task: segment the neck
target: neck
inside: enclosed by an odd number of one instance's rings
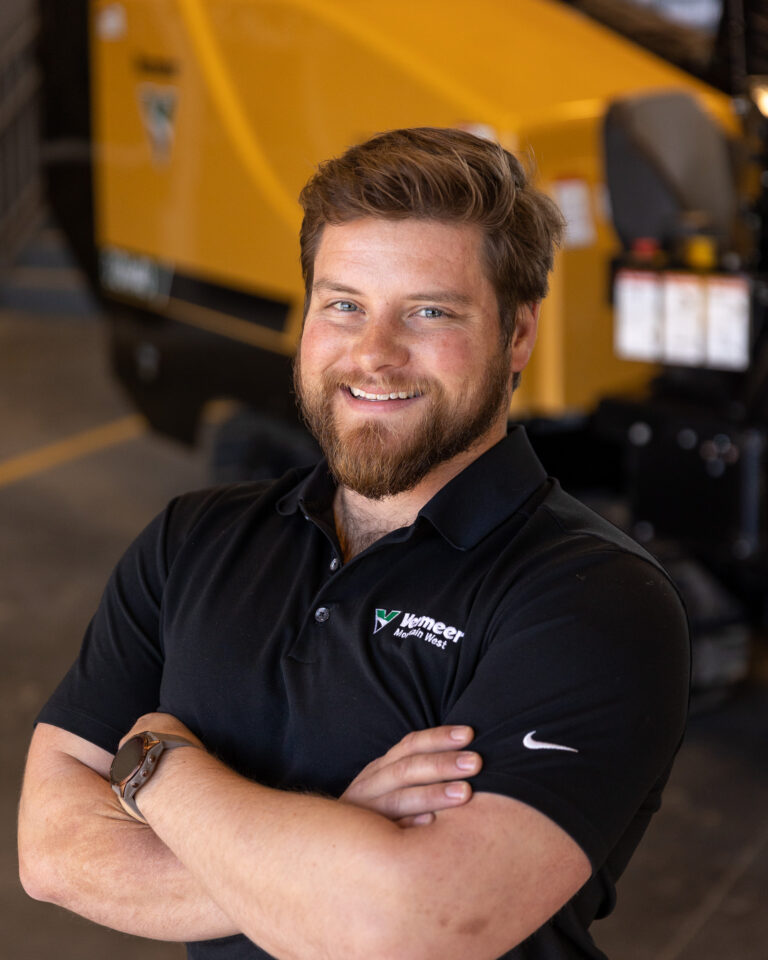
[[[422,508],[438,491],[502,437],[496,437],[490,442],[471,448],[448,461],[438,465],[413,489],[388,497],[372,500],[344,486],[338,487],[334,500],[334,514],[337,533],[345,562],[360,553],[373,543],[394,530],[411,525]]]
[[[341,487],[337,490],[334,502],[334,512],[336,529],[344,560],[347,561],[363,551],[374,542],[394,530],[409,525],[414,521],[418,511],[402,509],[403,505],[396,502],[400,497],[391,497],[376,501],[364,497],[347,488]]]

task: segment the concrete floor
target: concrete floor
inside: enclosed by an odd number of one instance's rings
[[[95,315],[68,307],[67,296],[54,294],[51,307],[44,313],[18,309],[18,298],[0,290],[0,629],[5,660],[0,679],[1,754],[5,775],[0,786],[0,914],[3,934],[0,956],[15,960],[140,960],[181,960],[185,951],[179,945],[139,941],[96,926],[24,895],[16,876],[14,824],[23,760],[35,713],[76,653],[84,628],[111,567],[131,538],[175,493],[205,484],[205,456],[144,433],[80,456],[59,447],[62,463],[52,464],[50,444],[132,414],[106,370],[103,323]],[[594,926],[595,938],[613,960],[767,960],[768,928],[764,906],[768,880],[768,675],[763,644],[758,643],[751,678],[725,706],[693,720],[660,812],[619,887],[619,906],[612,917]],[[27,477],[10,482],[7,467],[11,461],[27,469]],[[36,464],[14,458],[41,448],[49,453]],[[28,266],[11,278],[18,285],[31,279]],[[62,292],[70,289],[63,273],[59,281]]]

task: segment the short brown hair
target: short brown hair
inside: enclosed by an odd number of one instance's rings
[[[546,294],[556,246],[560,243],[564,219],[553,202],[530,184],[519,161],[497,143],[457,129],[413,128],[384,132],[321,164],[300,194],[304,215],[300,236],[306,312],[311,295],[314,262],[325,223],[340,224],[364,217],[398,219],[411,217],[442,221],[479,224],[485,234],[485,255],[490,279],[496,291],[505,345],[511,340],[517,308],[522,304],[541,300]]]

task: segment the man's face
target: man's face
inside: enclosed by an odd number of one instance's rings
[[[395,220],[368,218],[325,227],[314,265],[314,281],[296,368],[296,386],[304,416],[324,451],[338,482],[374,500],[411,489],[439,465],[467,452],[476,457],[504,436],[511,391],[511,375],[526,364],[535,335],[535,313],[518,327],[509,348],[503,350],[497,300],[482,259],[482,233],[477,226],[414,219]]]

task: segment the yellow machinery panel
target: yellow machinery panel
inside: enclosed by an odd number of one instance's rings
[[[603,394],[643,384],[651,368],[613,357],[611,311],[608,302],[608,263],[617,246],[605,207],[600,123],[611,99],[632,93],[673,88],[691,91],[727,126],[728,99],[554,0],[389,0],[102,0],[91,0],[96,239],[101,251],[160,265],[166,275],[180,273],[220,287],[291,303],[289,324],[279,331],[251,319],[228,318],[226,310],[197,310],[155,290],[153,308],[181,320],[288,355],[296,350],[303,293],[298,262],[299,190],[319,161],[382,129],[414,125],[462,126],[484,132],[533,162],[539,182],[564,207],[570,227],[542,316],[540,343],[514,403],[520,412],[549,415],[590,409]]]

